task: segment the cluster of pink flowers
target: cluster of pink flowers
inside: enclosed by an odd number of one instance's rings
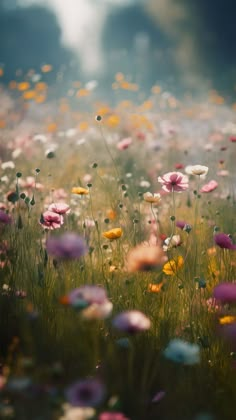
[[[63,225],[64,221],[63,215],[70,213],[70,206],[64,203],[54,203],[50,205],[49,204],[48,210],[44,212],[41,216],[40,223],[45,229],[52,230],[60,228]]]

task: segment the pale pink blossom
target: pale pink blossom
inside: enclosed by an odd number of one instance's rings
[[[128,137],[123,139],[117,143],[117,148],[120,150],[124,150],[128,148],[131,144],[132,142],[132,138],[130,137]]]
[[[71,210],[69,206],[70,205],[68,205],[64,203],[52,203],[48,208],[49,211],[52,212],[62,215],[63,214],[69,214]]]
[[[64,222],[63,217],[63,216],[54,212],[50,211],[47,211],[43,213],[40,220],[40,224],[46,229],[52,230],[60,228]]]
[[[170,172],[158,177],[158,183],[159,181],[162,185],[162,189],[167,192],[171,192],[175,191],[176,192],[180,192],[184,191],[189,188],[187,187],[189,186],[188,181],[188,177],[180,172]]]
[[[218,183],[214,180],[212,180],[210,181],[201,188],[200,192],[208,193],[214,190],[218,187]]]

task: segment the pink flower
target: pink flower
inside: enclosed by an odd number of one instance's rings
[[[64,203],[52,203],[48,208],[49,211],[62,215],[62,214],[66,214],[70,213],[70,209],[69,205],[68,205]]]
[[[188,177],[180,172],[170,172],[158,177],[158,183],[159,181],[162,185],[162,189],[167,192],[173,192],[171,191],[180,192],[185,191],[188,187],[189,186],[188,181]]]
[[[217,301],[220,301],[224,303],[229,302],[235,302],[236,300],[236,284],[234,283],[229,283],[226,282],[218,284],[214,289],[213,296]]]
[[[120,150],[124,150],[128,148],[131,144],[132,142],[132,138],[128,137],[129,138],[124,138],[124,139],[117,143],[117,148]]]
[[[54,212],[50,211],[47,211],[43,213],[40,220],[40,224],[46,229],[52,230],[60,228],[64,222],[63,217],[63,216]]]
[[[236,249],[236,245],[233,244],[231,239],[227,234],[223,233],[218,233],[214,235],[214,241],[220,248],[227,249],[231,249],[235,250]]]
[[[200,191],[201,192],[208,193],[214,190],[218,187],[218,183],[214,180],[212,180],[207,183],[208,184],[203,185]]]
[[[115,411],[111,412],[104,412],[99,415],[99,420],[129,420],[123,413],[119,412],[114,412]]]
[[[1,210],[0,211],[0,223],[6,224],[4,225],[10,224],[12,223],[12,219],[5,211]]]

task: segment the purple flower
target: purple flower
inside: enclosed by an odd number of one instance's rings
[[[221,283],[215,287],[213,292],[213,296],[215,299],[225,303],[228,302],[232,302],[236,301],[236,283],[230,283],[224,282],[226,283]]]
[[[0,211],[0,223],[7,224],[11,224],[12,222],[12,218],[5,212],[1,210]]]
[[[58,258],[67,259],[78,259],[84,255],[88,252],[88,248],[83,238],[78,235],[74,233],[65,233],[60,236],[56,237],[51,237],[47,240],[46,245],[47,252],[54,257]]]
[[[113,326],[118,329],[129,333],[132,334],[142,331],[144,331],[149,329],[151,325],[151,323],[148,317],[140,311],[136,310],[129,310],[131,311],[126,311],[119,314],[113,319]]]
[[[217,245],[221,248],[228,249],[236,250],[236,245],[233,244],[231,238],[227,235],[224,233],[218,233],[214,235],[214,240],[216,244]]]
[[[181,221],[180,219],[180,221],[176,221],[176,226],[181,229],[183,230],[186,224],[188,224],[184,221]]]
[[[66,397],[70,404],[74,406],[91,407],[99,405],[105,397],[105,388],[103,384],[99,381],[95,379],[86,379],[74,383],[68,387],[65,393]]]

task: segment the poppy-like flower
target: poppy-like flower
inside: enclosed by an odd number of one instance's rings
[[[103,412],[99,415],[98,420],[129,420],[123,413],[119,412],[115,412],[115,411],[110,412],[106,411],[108,412]]]
[[[162,185],[162,189],[167,192],[173,192],[171,191],[180,192],[184,191],[189,188],[188,177],[180,172],[170,172],[158,177],[158,183],[159,181]]]
[[[200,190],[201,194],[202,192],[204,193],[208,193],[215,190],[218,186],[218,183],[214,180],[212,180],[207,183],[208,184],[203,185],[201,189]]]
[[[177,227],[187,232],[188,233],[190,233],[192,229],[192,226],[186,222],[181,220],[177,221],[176,222],[176,227]]]
[[[236,322],[236,316],[228,315],[229,316],[224,316],[219,318],[219,324],[222,325],[226,325],[231,324]]]
[[[205,176],[208,172],[209,168],[205,166],[199,165],[188,165],[185,169],[185,171],[188,175],[192,175]]]
[[[67,403],[64,403],[62,407],[64,412],[62,417],[59,418],[59,420],[85,420],[93,418],[95,414],[95,410],[91,407],[75,407]]]
[[[167,275],[175,275],[177,271],[181,269],[182,268],[184,264],[184,260],[182,256],[178,256],[177,258],[169,260],[164,266],[163,268],[163,272]]]
[[[67,399],[72,406],[89,407],[93,407],[99,405],[103,400],[105,396],[105,387],[101,382],[96,379],[86,379],[74,383],[67,388],[65,394]]]
[[[89,190],[82,187],[73,187],[71,191],[73,193],[71,194],[82,195],[87,195],[89,194]]]
[[[174,235],[171,237],[169,237],[165,239],[163,247],[163,250],[166,251],[181,245],[182,242],[181,239],[180,235]]]
[[[148,202],[152,204],[159,204],[161,200],[161,195],[158,193],[156,193],[152,194],[151,192],[147,192],[143,194],[144,201]]]
[[[150,329],[151,323],[150,319],[144,314],[140,311],[136,310],[128,310],[130,311],[125,311],[119,314],[114,318],[112,323],[114,327],[122,331],[132,334]]]
[[[227,234],[223,233],[218,233],[214,235],[214,240],[215,244],[219,246],[220,248],[227,249],[235,250],[236,249],[236,245],[233,244],[231,239]]]
[[[48,210],[62,215],[63,214],[68,214],[70,213],[70,209],[69,205],[68,205],[64,203],[51,203],[53,204],[49,205]]]
[[[64,222],[63,217],[63,216],[51,211],[47,211],[43,213],[40,219],[40,224],[46,229],[52,230],[60,228]]]
[[[49,237],[46,243],[46,247],[48,254],[56,258],[67,259],[77,259],[81,257],[87,253],[88,249],[87,245],[82,237],[74,233],[64,233],[63,235],[55,237]]]
[[[1,210],[0,211],[0,223],[2,223],[6,225],[10,224],[12,223],[12,219],[11,216],[10,216],[5,212]]]
[[[106,239],[112,240],[120,238],[122,234],[123,233],[121,228],[114,228],[110,230],[102,233],[103,237],[108,238]]]
[[[128,148],[132,143],[132,138],[130,137],[126,138],[125,138],[118,142],[117,144],[117,148],[120,150],[124,150]]]
[[[216,300],[221,302],[224,303],[228,303],[235,302],[236,300],[236,283],[223,282],[225,283],[221,283],[215,287],[213,292],[213,296]]]
[[[129,272],[144,271],[150,271],[162,266],[168,260],[161,246],[157,245],[147,246],[139,245],[134,248],[130,250],[127,256],[127,269]]]
[[[164,352],[164,356],[168,359],[176,363],[182,364],[185,365],[191,365],[198,364],[200,361],[200,347],[196,344],[192,344],[183,340],[179,339],[174,339],[169,342],[169,343],[167,347]]]
[[[105,289],[101,287],[92,285],[86,285],[80,287],[73,290],[67,295],[62,297],[59,301],[63,304],[70,305],[74,308],[81,311],[82,316],[87,319],[103,319],[107,318],[110,314],[113,308],[113,304],[109,300],[106,293]]]
[[[161,290],[163,285],[163,281],[162,283],[157,283],[159,284],[153,283],[155,284],[151,283],[148,286],[148,291],[152,293],[159,293]]]

